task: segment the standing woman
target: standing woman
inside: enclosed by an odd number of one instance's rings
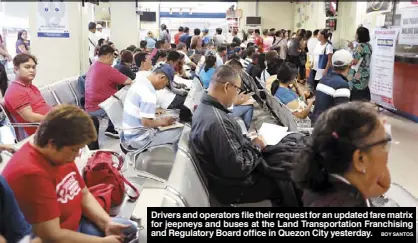
[[[369,42],[370,40],[369,30],[364,27],[359,27],[356,32],[356,40],[358,44],[353,52],[353,57],[354,59],[352,63],[353,66],[358,66],[358,68],[354,68],[350,69],[348,76],[349,83],[351,91],[351,100],[355,100],[370,101],[371,97],[370,90],[368,86],[370,74],[370,64],[371,60],[372,48]]]
[[[30,52],[30,41],[28,40],[27,31],[25,30],[20,30],[18,33],[17,37],[16,46],[16,54],[22,53],[26,53],[29,54]]]
[[[309,79],[309,84],[312,91],[316,90],[317,85],[322,78],[322,77],[327,75],[330,70],[332,69],[331,64],[332,57],[333,53],[333,48],[332,44],[328,40],[330,34],[327,29],[324,29],[319,32],[318,37],[319,42],[317,44],[314,50],[313,55],[314,57],[313,68],[310,73]]]

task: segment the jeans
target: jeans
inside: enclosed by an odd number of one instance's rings
[[[106,112],[102,109],[100,109],[92,112],[88,112],[89,115],[94,116],[100,118],[102,118],[107,117]],[[115,129],[113,124],[109,118],[108,122],[108,126],[106,130],[107,131],[114,131]]]
[[[22,213],[16,200],[13,192],[7,183],[4,177],[0,176],[0,235],[6,238],[7,242],[17,242],[25,236],[27,235],[31,235],[32,231],[32,227],[25,219]]]
[[[78,232],[89,235],[93,236],[104,237],[105,233],[97,226],[86,218],[82,217],[82,218],[79,225]],[[136,225],[131,222],[130,220],[121,218],[112,218],[113,222],[126,225],[130,225],[130,227],[122,231],[124,232],[126,238],[124,242],[130,241],[135,238],[136,238],[137,229]]]
[[[243,120],[247,129],[247,131],[250,127],[252,120],[253,115],[253,111],[254,109],[252,105],[239,105],[233,107],[232,113],[234,117],[241,117]]]

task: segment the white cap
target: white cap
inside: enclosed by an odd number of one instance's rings
[[[100,24],[97,24],[96,27],[96,29],[102,29],[104,27]]]
[[[332,65],[335,67],[341,67],[350,65],[353,60],[352,54],[348,51],[344,49],[342,49],[335,52],[332,57]]]

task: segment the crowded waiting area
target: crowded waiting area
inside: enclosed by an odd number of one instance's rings
[[[418,207],[418,162],[415,151],[418,147],[418,1],[252,1],[192,2],[92,1],[0,1],[0,243],[69,242],[147,242],[147,207],[415,207]]]

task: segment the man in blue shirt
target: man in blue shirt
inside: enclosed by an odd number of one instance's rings
[[[350,98],[350,91],[348,81],[346,77],[350,69],[353,58],[350,52],[346,50],[339,50],[334,53],[332,57],[332,64],[333,68],[332,72],[328,75],[322,78],[317,86],[315,93],[316,98],[315,105],[313,113],[311,117],[312,125],[320,115],[322,113],[332,107],[342,103],[349,102]]]

